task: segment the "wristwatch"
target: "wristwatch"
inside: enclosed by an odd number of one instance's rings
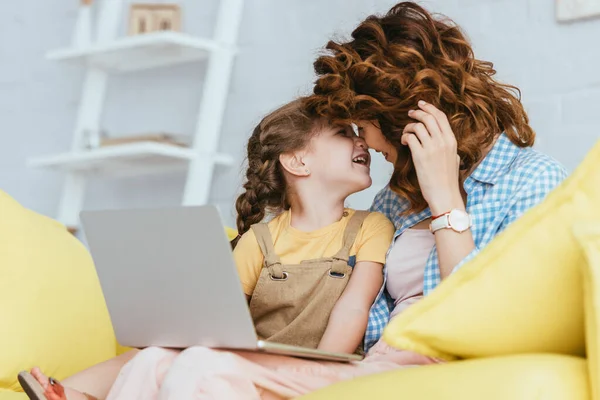
[[[450,211],[433,218],[430,224],[430,231],[434,233],[439,230],[444,229],[451,229],[456,232],[461,233],[467,231],[472,225],[472,220],[471,216],[466,212],[458,209],[454,209]]]

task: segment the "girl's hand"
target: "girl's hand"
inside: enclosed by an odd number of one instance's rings
[[[457,144],[456,139],[445,114],[434,106],[423,101],[418,101],[419,109],[409,111],[408,116],[420,122],[410,123],[405,127],[401,140],[402,144],[409,146],[416,171],[421,191],[430,208],[433,215],[439,215],[452,209],[465,207],[459,187],[459,172],[460,158],[457,153]]]

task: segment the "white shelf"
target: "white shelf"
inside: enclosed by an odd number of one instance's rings
[[[162,172],[185,168],[189,162],[197,157],[212,157],[215,164],[230,165],[234,162],[229,155],[218,153],[211,155],[198,154],[194,150],[161,143],[142,142],[137,143],[109,146],[87,151],[73,152],[37,158],[29,160],[28,165],[37,168],[48,168],[60,171],[71,172],[83,172],[91,174],[117,176],[132,176]]]
[[[204,60],[212,52],[222,47],[213,40],[200,38],[177,32],[156,32],[147,34],[124,37],[108,43],[95,45],[82,49],[76,48],[56,50],[48,53],[47,58],[51,60],[62,61],[89,67],[96,67],[111,72],[126,72]]]

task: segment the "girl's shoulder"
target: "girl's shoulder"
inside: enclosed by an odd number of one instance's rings
[[[282,228],[286,224],[288,211],[285,211],[276,215],[268,216],[260,223],[262,224],[266,224],[269,228],[272,238],[277,237]],[[258,241],[254,231],[252,228],[251,228],[242,235],[236,247],[237,250],[240,246],[245,249],[250,248],[254,251],[254,248],[258,248]]]
[[[368,213],[363,222],[361,229],[361,231],[379,231],[383,230],[386,231],[395,229],[391,221],[382,213],[377,211],[363,210]],[[351,212],[351,216],[358,210],[352,209],[345,209]]]

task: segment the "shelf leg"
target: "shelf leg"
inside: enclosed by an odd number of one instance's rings
[[[198,115],[196,129],[193,139],[193,147],[197,154],[196,158],[190,162],[183,199],[183,205],[199,205],[208,203],[215,163],[213,158],[218,149],[221,128],[226,107],[235,54],[233,48],[237,40],[244,4],[243,0],[222,0],[220,3],[219,12],[214,35],[215,40],[224,45],[225,48],[214,52],[209,58]]]
[[[66,179],[59,205],[58,220],[68,227],[75,227],[79,226],[79,213],[82,208],[84,198],[86,182],[84,175],[76,172],[71,172],[66,177]]]

